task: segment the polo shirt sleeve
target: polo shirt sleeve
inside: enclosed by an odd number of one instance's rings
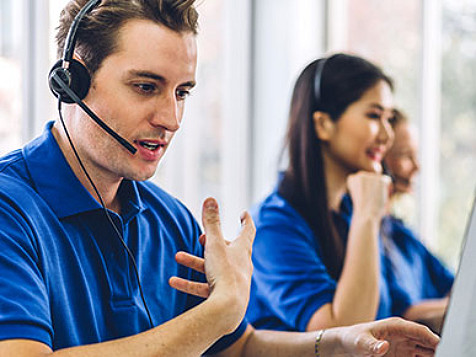
[[[264,297],[273,313],[288,325],[290,330],[305,331],[310,319],[319,308],[328,303],[332,302],[336,287],[336,282],[330,277],[324,264],[312,231],[303,218],[295,212],[290,212],[285,208],[281,209],[268,209],[257,217],[257,232],[253,248],[254,280],[259,294]]]
[[[452,287],[454,280],[454,274],[445,267],[445,265],[422,245],[422,249],[424,257],[425,265],[429,275],[434,288],[437,291],[438,297],[443,297],[447,295],[450,291]]]
[[[40,263],[34,239],[34,227],[18,206],[11,202],[3,190],[0,190],[0,328],[0,340],[13,339],[24,339],[35,340],[52,346],[52,333],[50,312],[46,288],[42,274],[39,267]]]
[[[450,292],[453,282],[454,276],[424,245],[417,237],[413,231],[400,220],[396,219],[391,219],[391,224],[392,239],[396,244],[392,250],[393,261],[389,261],[391,274],[389,279],[392,293],[393,309],[393,315],[402,316],[409,307],[424,300],[444,297]],[[402,280],[403,274],[407,274],[407,278]],[[399,273],[399,279],[395,276]]]
[[[450,292],[454,279],[454,274],[448,270],[442,262],[435,256],[431,253],[415,234],[412,230],[402,223],[400,228],[401,234],[405,234],[408,236],[409,244],[412,248],[415,255],[419,256],[422,262],[422,269],[426,270],[426,275],[428,278],[423,283],[425,291],[431,291],[429,294],[431,298],[438,298],[446,296]]]

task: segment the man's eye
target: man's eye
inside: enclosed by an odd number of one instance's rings
[[[141,83],[143,84],[136,84],[135,87],[138,88],[139,91],[145,94],[149,94],[154,92],[156,90],[156,86],[153,84]]]
[[[188,90],[177,90],[177,95],[178,99],[183,100],[187,98],[190,94],[190,91]]]

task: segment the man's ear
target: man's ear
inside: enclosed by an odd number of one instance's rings
[[[313,119],[315,131],[318,138],[323,141],[329,141],[334,131],[335,125],[330,116],[326,113],[319,111],[313,112]]]

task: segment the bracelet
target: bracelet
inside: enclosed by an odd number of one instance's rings
[[[320,357],[320,350],[319,352],[320,347],[320,343],[323,335],[325,331],[325,329],[323,329],[319,331],[316,337],[315,344],[315,355],[316,357]]]

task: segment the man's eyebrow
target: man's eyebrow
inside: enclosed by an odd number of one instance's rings
[[[165,83],[168,81],[164,77],[155,73],[146,71],[136,70],[132,70],[128,72],[129,77],[141,77],[155,80],[161,82]],[[179,86],[184,87],[188,87],[192,88],[196,85],[196,81],[190,81],[183,83]]]
[[[131,77],[143,77],[156,80],[158,81],[165,82],[166,80],[164,77],[159,75],[152,72],[145,71],[139,70],[132,70],[128,72],[128,76]]]

